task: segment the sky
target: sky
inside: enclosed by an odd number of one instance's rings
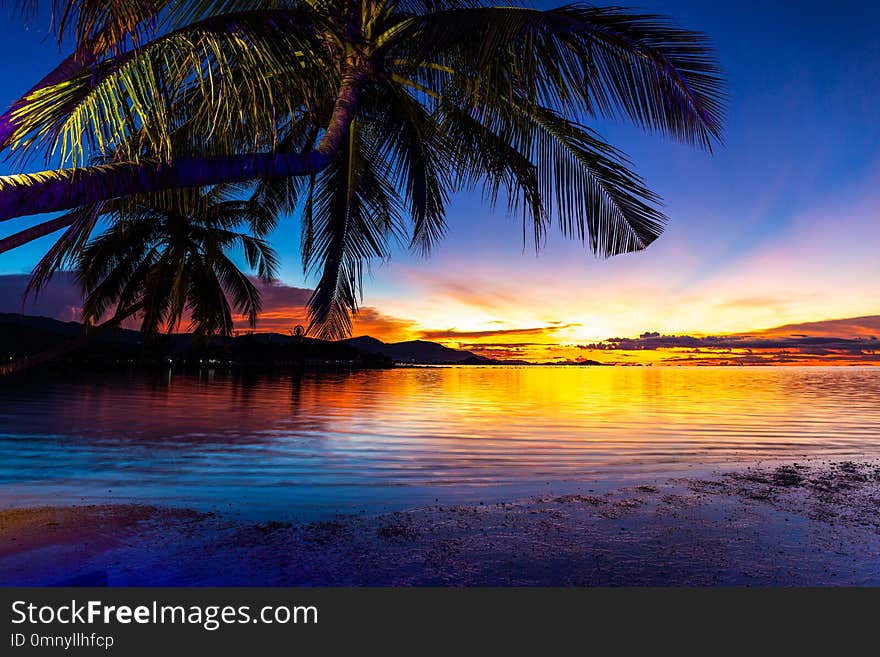
[[[811,335],[832,326],[842,339],[870,339],[880,312],[880,216],[880,124],[875,120],[880,97],[880,42],[874,32],[880,19],[880,4],[842,0],[831,6],[810,2],[693,2],[679,1],[630,4],[647,12],[669,15],[681,26],[709,34],[728,82],[729,99],[723,145],[710,155],[623,124],[597,122],[593,127],[626,153],[650,187],[662,196],[670,222],[664,234],[645,251],[603,260],[553,231],[537,256],[532,244],[523,244],[520,220],[507,217],[502,203],[494,212],[475,194],[458,194],[448,206],[449,234],[427,260],[397,248],[390,261],[375,263],[364,287],[363,311],[354,332],[390,341],[423,338],[489,355],[546,360],[588,358],[623,361],[625,352],[648,361],[659,351],[650,344],[623,343],[627,348],[586,349],[587,345],[621,345],[621,339],[656,333],[662,336],[779,335],[768,331],[775,327],[824,322],[801,330]],[[0,80],[0,104],[6,106],[56,64],[62,56],[54,42],[45,38],[45,25],[8,20],[0,48],[5,73]],[[282,257],[281,281],[268,294],[262,330],[285,330],[303,320],[302,304],[310,284],[300,267],[298,217],[284,219],[272,239]],[[32,267],[52,240],[45,238],[0,257],[0,274],[11,284]],[[2,236],[30,225],[33,219],[18,219],[0,227]],[[21,309],[10,291],[0,310]],[[679,347],[686,358],[700,352],[692,345]],[[665,358],[681,355],[667,345],[662,348]],[[826,319],[869,318],[828,325]],[[859,348],[860,355],[871,361],[876,352]],[[729,352],[738,358],[752,357],[745,349]],[[791,346],[806,358],[808,347]],[[790,352],[773,346],[775,356]]]

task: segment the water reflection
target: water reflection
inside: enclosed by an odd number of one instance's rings
[[[249,515],[314,512],[376,505],[399,506],[433,501],[434,497],[465,499],[515,493],[538,485],[585,478],[613,481],[631,472],[652,474],[695,464],[762,458],[816,456],[873,456],[880,447],[880,370],[868,368],[522,368],[456,367],[270,377],[207,372],[200,375],[136,374],[46,381],[30,380],[0,387],[0,502],[7,505],[54,501],[134,500],[234,508]]]

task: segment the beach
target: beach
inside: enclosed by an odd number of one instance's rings
[[[602,494],[589,492],[452,506],[427,506],[391,513],[344,515],[309,523],[243,520],[217,513],[129,504],[8,509],[0,512],[0,585],[88,585],[131,586],[186,585],[423,586],[540,585],[583,586],[652,585],[817,586],[880,585],[880,464],[876,461],[839,461],[818,459],[719,471],[710,476],[673,478],[659,484],[627,486]]]

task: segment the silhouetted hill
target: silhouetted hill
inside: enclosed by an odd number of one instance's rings
[[[146,337],[137,330],[116,329],[97,336],[84,347],[63,359],[68,364],[110,365],[122,363],[142,364],[177,363],[188,365],[216,364],[265,367],[286,366],[322,366],[387,367],[393,362],[421,364],[528,365],[529,361],[513,360],[494,360],[463,350],[452,349],[437,343],[420,340],[392,343],[385,343],[369,335],[333,342],[276,333],[256,333],[227,338],[212,338],[206,341],[187,333]],[[16,314],[0,313],[0,363],[41,352],[80,335],[84,329],[80,323]]]
[[[553,362],[551,363],[546,363],[547,365],[556,366],[591,366],[606,365],[598,361],[586,359],[576,360],[567,359],[567,360]]]
[[[74,321],[66,322],[43,316],[32,316],[9,313],[0,313],[0,330],[5,331],[10,335],[25,335],[30,332],[53,336],[76,337],[82,333],[82,324]],[[100,341],[105,341],[139,343],[144,336],[138,331],[123,329],[117,329],[96,338]],[[4,333],[0,333],[1,340]]]
[[[386,355],[396,362],[430,364],[457,364],[467,362],[473,364],[487,364],[496,362],[468,351],[451,349],[437,343],[419,340],[394,343],[385,343],[369,336],[361,336],[344,340],[344,343],[370,353]]]
[[[273,333],[243,335],[231,338],[200,339],[187,333],[147,336],[136,330],[117,329],[96,336],[84,346],[60,359],[57,364],[96,367],[127,365],[233,366],[267,368],[280,367],[342,367],[365,368],[388,367],[393,364],[390,358],[361,350],[352,345]],[[0,363],[43,352],[82,334],[84,326],[75,322],[64,322],[44,317],[35,317],[13,314],[0,314]]]

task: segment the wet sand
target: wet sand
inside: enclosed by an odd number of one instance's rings
[[[573,494],[471,506],[436,506],[373,516],[342,516],[326,521],[298,525],[278,522],[250,523],[214,514],[136,505],[57,507],[0,511],[0,585],[393,585],[559,585],[570,586],[621,585],[880,585],[880,463],[805,461],[768,467],[754,466],[701,478],[672,479],[661,484],[621,488],[606,494]]]

